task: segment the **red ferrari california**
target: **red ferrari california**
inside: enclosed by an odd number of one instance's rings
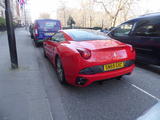
[[[113,78],[119,78],[124,75],[129,75],[133,70],[135,66],[134,62],[135,58],[135,51],[131,45],[128,45],[110,38],[104,35],[102,35],[97,32],[89,30],[79,30],[73,29],[71,30],[62,30],[57,33],[51,38],[47,39],[43,44],[44,52],[44,56],[47,57],[54,66],[56,70],[59,81],[63,84],[68,83],[72,85],[84,87],[96,81],[98,81]]]

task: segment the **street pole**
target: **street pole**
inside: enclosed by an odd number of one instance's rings
[[[5,0],[5,9],[6,23],[7,28],[8,40],[10,54],[11,64],[11,68],[14,69],[18,68],[18,63],[17,52],[16,45],[15,34],[14,30],[13,25],[12,15],[10,5],[10,0]]]
[[[26,11],[26,7],[24,3],[24,11],[25,23],[25,30],[27,30],[27,24]]]

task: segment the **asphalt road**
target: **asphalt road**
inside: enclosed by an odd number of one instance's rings
[[[41,76],[44,87],[47,94],[47,98],[49,99],[49,103],[51,108],[51,112],[54,120],[133,120],[140,116],[147,110],[158,102],[160,98],[160,67],[156,66],[138,64],[132,75],[128,76],[124,76],[121,80],[111,79],[112,80],[107,80],[101,85],[95,83],[89,86],[84,88],[80,88],[71,86],[63,86],[58,82],[56,74],[54,68],[48,60],[44,58],[43,54],[43,50],[41,47],[37,48],[35,46],[32,39],[30,38],[29,33],[23,33],[25,38],[26,36],[28,41],[22,41],[23,44],[26,43],[31,46],[33,46],[34,51],[36,54],[37,61],[41,72]],[[18,38],[18,33],[17,36]]]
[[[136,68],[132,75],[128,76],[124,76],[122,80],[107,80],[101,85],[95,83],[85,88],[79,88],[71,86],[64,86],[60,85],[56,77],[56,74],[51,64],[46,59],[41,59],[41,65],[46,69],[41,73],[48,74],[45,78],[44,84],[50,103],[52,109],[52,113],[54,117],[58,120],[115,120],[133,120],[140,116],[140,115],[151,107],[159,101],[160,89],[159,83],[160,78],[159,74],[143,68],[141,67],[136,67]],[[41,56],[43,56],[43,53],[40,47],[40,51],[38,51]]]
[[[48,60],[43,57],[43,48],[35,48],[38,55],[40,59],[40,64],[42,67],[42,75],[44,78],[44,84],[50,103],[52,109],[52,113],[56,120],[62,120],[134,120],[159,101],[160,95],[160,67],[148,65],[138,64],[132,75],[128,76],[124,76],[121,80],[111,79],[113,80],[107,80],[101,85],[95,83],[85,88],[79,88],[71,86],[64,86],[60,85],[57,79],[56,74],[51,64]],[[43,76],[43,74],[46,75],[48,76]]]

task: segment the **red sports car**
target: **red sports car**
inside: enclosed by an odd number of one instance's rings
[[[73,30],[62,30],[57,33],[51,38],[50,38],[43,43],[44,53],[45,57],[47,57],[51,62],[54,66],[57,72],[58,80],[59,78],[60,83],[65,84],[63,83],[68,83],[72,85],[84,87],[96,81],[98,81],[111,78],[116,78],[120,77],[124,75],[129,75],[133,70],[135,66],[134,62],[135,58],[135,51],[131,45],[128,45],[105,36],[93,31],[89,30],[75,30],[71,29]]]

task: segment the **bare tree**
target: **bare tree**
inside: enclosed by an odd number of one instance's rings
[[[109,16],[109,17],[111,21],[111,23],[110,23],[113,28],[116,24],[118,18],[120,14],[120,12],[123,12],[121,11],[125,12],[126,17],[128,14],[129,9],[130,11],[131,4],[136,0],[110,0],[112,1],[108,0],[92,0],[96,3],[97,3],[101,4],[104,9],[107,16]]]
[[[91,0],[83,0],[81,3],[81,9],[82,13],[81,13],[83,17],[82,22],[83,20],[83,25],[86,27],[92,27],[93,22],[94,18],[94,2]]]
[[[46,19],[50,18],[50,14],[46,13],[41,13],[39,17],[40,18]]]
[[[87,27],[95,27],[93,26],[102,27],[114,27],[115,25],[127,20],[132,17],[134,17],[134,15],[132,12],[136,12],[135,11],[135,9],[131,12],[131,11],[133,8],[133,4],[134,2],[139,0],[81,0],[80,8],[69,8],[65,2],[64,0],[61,0],[59,9],[57,11],[57,18],[61,20],[63,26],[67,26],[67,18],[68,20],[69,16],[72,16],[76,22],[76,26]],[[99,6],[100,7],[102,8],[99,9]],[[97,9],[98,8],[98,11]]]
[[[67,26],[67,12],[66,1],[62,0],[60,2],[61,5],[60,10],[62,14],[63,20],[64,27],[65,26]]]

